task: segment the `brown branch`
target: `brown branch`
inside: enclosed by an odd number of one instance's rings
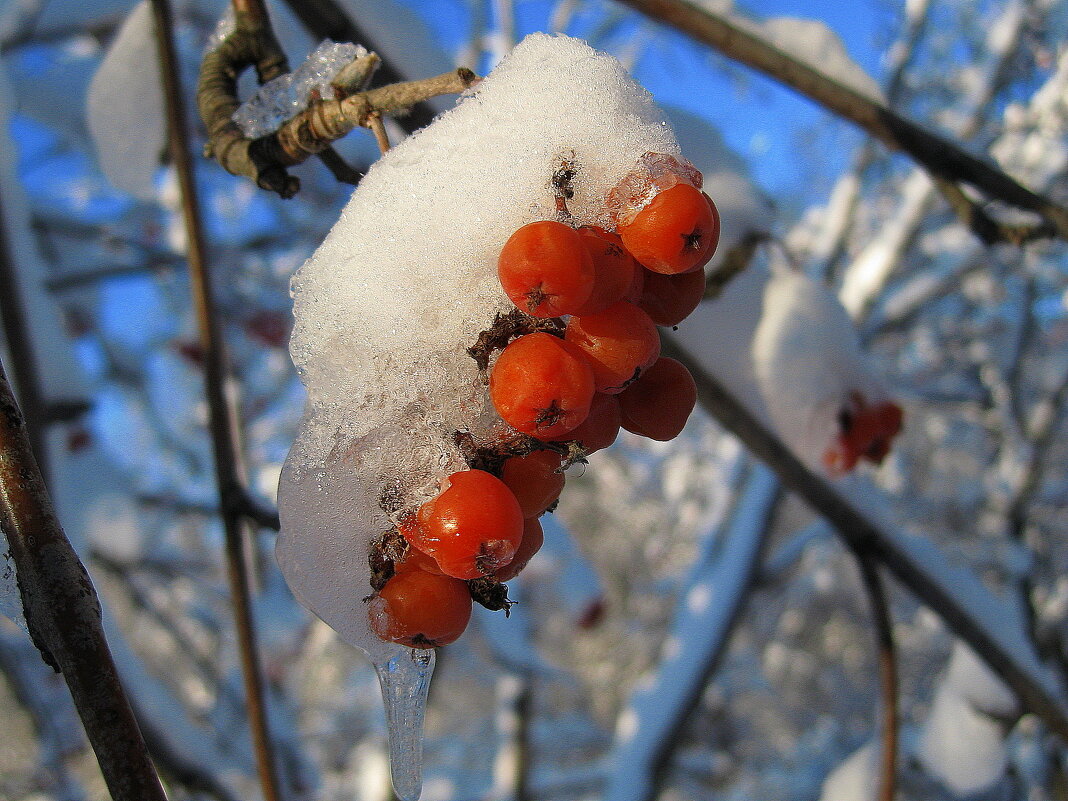
[[[682,0],[618,0],[659,22],[671,26],[733,59],[768,75],[863,129],[891,150],[906,153],[936,177],[969,184],[988,196],[1040,215],[1046,223],[1049,231],[1068,240],[1068,210],[1046,197],[1028,189],[988,162],[970,154],[951,141],[928,130],[896,113],[886,106],[832,79],[733,23],[728,16],[705,10]]]
[[[461,93],[479,79],[466,67],[432,78],[392,84],[369,91],[360,91],[380,62],[373,52],[343,69],[339,83],[334,86],[343,97],[315,100],[275,131],[257,139],[248,139],[231,117],[241,104],[237,95],[237,78],[248,66],[256,66],[261,83],[285,71],[285,60],[272,31],[266,9],[259,0],[234,0],[235,30],[202,60],[197,92],[198,108],[209,134],[205,152],[231,174],[248,177],[262,187],[289,199],[299,191],[300,181],[286,170],[325,150],[357,127],[373,127],[382,115],[401,113],[437,95]],[[342,170],[336,152],[322,159],[336,176],[342,173],[350,184],[355,172]]]
[[[165,796],[119,677],[104,635],[99,601],[89,575],[68,541],[56,517],[44,480],[31,450],[25,422],[0,365],[0,525],[7,536],[28,630],[47,664],[63,674],[111,794],[116,801],[165,801]]]
[[[339,42],[350,42],[362,44],[367,50],[378,53],[382,52],[372,37],[354,21],[349,16],[335,0],[284,0],[292,12],[318,40],[326,38]],[[409,133],[430,124],[437,113],[427,102],[416,102],[397,122]],[[382,60],[379,64],[376,75],[386,85],[404,80],[404,76],[388,61]]]
[[[830,524],[850,547],[870,553],[921,601],[942,617],[948,627],[971,646],[1019,697],[1024,707],[1042,719],[1051,730],[1068,741],[1068,708],[1029,672],[1024,660],[981,619],[977,610],[969,606],[934,578],[924,564],[905,548],[900,540],[863,514],[825,480],[811,472],[747,409],[667,334],[662,339],[662,354],[678,359],[688,367],[697,385],[699,402],[722,425],[741,439],[748,449],[776,472],[784,484],[797,493]]]
[[[871,555],[861,551],[854,551],[863,585],[869,600],[872,618],[875,625],[883,712],[881,724],[880,773],[878,801],[894,801],[896,786],[896,773],[899,733],[898,690],[898,674],[891,614],[883,585]]]
[[[1057,237],[1057,232],[1051,224],[1044,222],[1032,225],[1026,225],[999,223],[988,214],[980,204],[968,197],[959,184],[939,176],[933,176],[934,184],[961,222],[967,227],[985,244],[1007,243],[1019,246],[1032,241]]]
[[[240,465],[233,425],[238,415],[226,395],[226,358],[215,315],[204,235],[190,152],[186,138],[185,112],[180,83],[180,72],[173,41],[173,23],[168,0],[152,0],[159,51],[170,151],[179,182],[183,216],[188,240],[188,263],[201,349],[204,355],[205,386],[210,416],[210,428],[225,539],[226,562],[246,696],[246,703],[262,790],[267,801],[277,801],[283,797],[278,780],[266,710],[263,674],[259,661],[250,599],[248,566],[245,550],[242,510],[236,500],[243,497]],[[261,53],[263,60],[257,63],[262,78],[275,66],[285,69],[277,54]],[[237,0],[234,8],[240,20],[255,20],[259,17]]]

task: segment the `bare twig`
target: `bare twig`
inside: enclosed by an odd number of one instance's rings
[[[1039,717],[1062,738],[1068,739],[1068,708],[1032,670],[1025,654],[1016,650],[1024,644],[1012,642],[982,619],[980,610],[951,588],[936,580],[931,567],[905,546],[905,542],[859,511],[830,484],[810,471],[736,399],[669,336],[664,336],[662,352],[685,363],[697,383],[699,400],[706,410],[725,427],[741,439],[751,452],[774,469],[785,485],[796,492],[831,524],[846,543],[869,553],[888,569],[920,600],[941,616],[949,628],[972,647],[1018,696],[1025,708]],[[981,586],[976,582],[972,590],[981,592]]]
[[[0,524],[7,536],[28,628],[45,661],[64,676],[111,794],[116,801],[165,801],[165,796],[119,677],[104,635],[99,602],[92,581],[61,528],[30,445],[26,425],[0,365]]]
[[[875,562],[867,552],[855,550],[860,576],[871,607],[871,614],[875,626],[883,713],[881,723],[880,773],[878,801],[894,801],[896,786],[896,773],[899,727],[897,665],[891,615],[885,592]]]
[[[327,38],[340,42],[352,42],[361,44],[371,52],[382,53],[373,38],[352,19],[335,0],[284,0],[291,10],[317,39]],[[413,104],[404,115],[397,118],[397,122],[409,133],[430,124],[436,112],[428,103],[421,101]],[[388,60],[381,60],[375,75],[385,84],[397,83],[405,78]]]
[[[886,106],[836,81],[774,47],[759,37],[732,22],[728,16],[703,9],[682,0],[618,0],[655,20],[673,27],[731,58],[767,74],[863,129],[890,149],[907,153],[934,176],[971,185],[988,196],[1040,215],[1051,231],[1061,238],[1068,238],[1068,210],[1023,186],[993,165],[967,152],[952,142],[899,115]]]
[[[277,801],[282,797],[277,776],[267,716],[262,672],[257,653],[249,590],[248,566],[244,546],[242,510],[236,501],[242,497],[239,461],[232,422],[237,417],[225,392],[226,373],[224,349],[218,331],[206,256],[206,250],[192,163],[186,136],[185,113],[180,84],[180,73],[174,47],[171,11],[168,0],[152,0],[160,57],[161,78],[163,82],[170,149],[181,192],[182,208],[188,241],[188,261],[201,348],[204,355],[205,385],[210,415],[210,428],[225,536],[226,561],[243,675],[250,728],[254,742],[261,786],[267,801]],[[235,10],[240,18],[257,19],[256,10],[241,0],[235,0]],[[262,77],[274,66],[285,66],[269,58],[258,65]]]
[[[278,130],[257,139],[248,139],[231,117],[240,105],[237,93],[237,78],[248,66],[256,66],[261,83],[285,71],[285,60],[275,38],[262,0],[234,0],[235,29],[218,47],[206,54],[201,64],[197,95],[200,114],[210,136],[204,151],[230,173],[247,177],[284,198],[294,197],[301,185],[286,169],[328,149],[332,143],[360,126],[374,128],[382,115],[400,113],[421,102],[440,95],[460,93],[478,80],[472,71],[462,68],[433,78],[392,84],[369,91],[358,91],[339,98],[313,100],[307,108],[284,123]],[[369,78],[379,59],[371,53],[361,74]],[[334,154],[323,159],[337,176],[340,157]],[[343,92],[353,87],[337,86]],[[381,147],[384,139],[376,132]]]

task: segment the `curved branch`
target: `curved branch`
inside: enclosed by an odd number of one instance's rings
[[[1024,707],[1042,719],[1052,731],[1068,741],[1068,706],[1055,688],[1051,687],[1026,638],[1010,626],[989,624],[990,615],[1004,612],[1000,604],[972,574],[952,569],[937,550],[920,539],[907,537],[866,516],[835,487],[806,468],[797,457],[672,338],[664,334],[662,352],[686,364],[697,384],[699,402],[719,423],[739,437],[749,450],[774,470],[785,485],[797,493],[832,525],[849,547],[864,549],[894,574],[898,580],[945,621],[948,627],[973,648],[1019,697]]]
[[[207,252],[190,152],[187,141],[185,113],[180,82],[180,72],[173,39],[173,25],[169,0],[152,0],[160,61],[169,145],[179,184],[183,218],[188,240],[188,264],[200,344],[204,357],[205,386],[210,418],[210,429],[224,532],[226,563],[246,697],[246,704],[262,790],[266,801],[277,801],[282,798],[267,715],[263,674],[259,659],[251,607],[243,514],[237,499],[243,497],[240,460],[234,428],[237,413],[226,394],[226,361],[223,344],[218,328],[207,260]],[[235,12],[240,20],[265,21],[239,0],[235,5]],[[268,53],[257,68],[266,71],[285,65]]]
[[[731,58],[768,75],[863,129],[890,149],[908,154],[934,176],[971,185],[988,196],[1036,213],[1046,222],[1049,231],[1068,240],[1068,209],[1025,187],[991,164],[967,152],[952,142],[899,115],[886,106],[834,80],[735,24],[727,16],[702,9],[681,0],[618,0],[657,21],[671,26]]]
[[[896,770],[898,750],[899,717],[898,706],[898,674],[891,615],[884,588],[873,559],[868,553],[854,549],[863,586],[869,599],[872,618],[875,625],[883,712],[881,730],[881,761],[878,800],[883,801],[894,801],[896,786]]]
[[[89,576],[61,528],[30,445],[26,425],[0,365],[0,524],[7,536],[29,632],[45,661],[64,676],[111,794],[116,801],[167,801],[128,700],[120,681],[103,630],[99,600]]]

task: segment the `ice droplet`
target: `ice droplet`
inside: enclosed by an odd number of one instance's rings
[[[392,784],[400,801],[417,801],[421,793],[422,776],[423,725],[430,682],[435,664],[434,649],[406,649],[383,662],[376,661],[375,668],[378,675],[386,714]]]

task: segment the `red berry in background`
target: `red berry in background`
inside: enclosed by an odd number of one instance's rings
[[[597,314],[569,318],[564,338],[583,352],[592,367],[597,391],[610,394],[618,394],[632,381],[641,370],[654,362],[660,351],[660,339],[655,325],[646,313],[633,304],[622,301]]]
[[[521,572],[526,566],[530,560],[540,549],[545,541],[542,527],[537,517],[533,517],[524,521],[523,539],[512,561],[507,565],[496,571],[495,578],[499,581],[509,581]]]
[[[418,524],[404,532],[409,544],[433,558],[444,574],[466,580],[488,575],[511,560],[522,538],[523,518],[518,501],[506,485],[490,473],[478,469],[454,473],[446,479],[439,494],[421,506],[416,515]]]
[[[591,257],[594,267],[595,278],[592,292],[588,300],[579,308],[572,314],[585,315],[600,312],[622,299],[635,281],[635,272],[642,269],[625,249],[618,235],[593,226],[587,226],[577,230]]]
[[[838,417],[840,430],[833,446],[826,451],[823,457],[824,464],[832,475],[842,475],[854,469],[858,461],[865,460],[877,465],[882,463],[889,451],[893,438],[900,432],[903,421],[903,411],[898,404],[891,402],[870,405],[861,393],[853,393],[849,406],[842,409]]]
[[[647,271],[641,297],[637,305],[648,314],[657,326],[676,326],[694,311],[704,296],[706,282],[703,270],[695,270],[684,274],[668,275]]]
[[[654,272],[669,274],[683,273],[703,266],[711,257],[719,236],[718,218],[704,195],[691,185],[680,183],[660,193],[636,215],[631,223],[618,229],[625,246],[638,262]]]
[[[519,431],[543,439],[555,437],[571,431],[586,419],[594,391],[594,372],[581,351],[572,344],[546,333],[537,332],[514,339],[500,354],[490,373],[490,397],[498,413],[504,421]]]
[[[563,461],[560,454],[550,450],[537,450],[525,455],[512,457],[504,461],[501,470],[501,479],[516,497],[525,519],[538,516],[557,500],[565,485],[565,475],[559,469]]]
[[[621,412],[617,395],[610,395],[603,393],[595,393],[588,417],[581,425],[559,439],[579,441],[588,454],[608,447],[616,440],[621,424]]]
[[[622,418],[622,427],[631,432],[658,441],[666,441],[674,438],[681,432],[696,403],[696,384],[686,367],[676,360],[662,356],[619,396]]]
[[[538,221],[521,227],[507,241],[498,260],[498,276],[503,289],[515,305],[528,314],[545,318],[571,314],[587,302],[593,290],[595,275],[594,265],[581,236],[567,225],[554,221]]]
[[[459,638],[467,626],[471,616],[472,600],[466,583],[458,579],[413,569],[395,574],[368,603],[368,615],[371,628],[380,639],[403,644],[415,648],[427,648],[449,644]]]

